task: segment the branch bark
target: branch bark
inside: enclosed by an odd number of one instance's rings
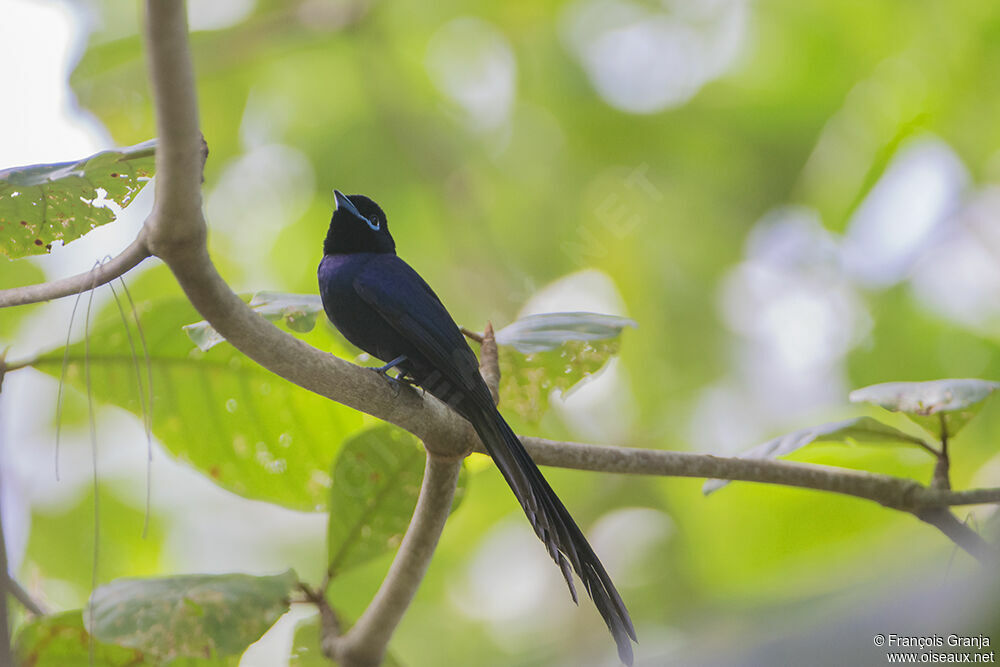
[[[7,581],[8,592],[29,612],[36,616],[42,616],[47,613],[44,607],[37,601],[22,587],[18,581],[8,574]]]
[[[1000,555],[995,548],[985,541],[982,537],[966,524],[958,520],[952,512],[944,508],[933,508],[914,512],[915,516],[921,520],[937,528],[958,546],[974,557],[985,567],[995,568],[1000,560]]]
[[[371,667],[381,663],[390,639],[416,593],[427,569],[450,511],[461,465],[461,460],[440,458],[428,452],[427,464],[416,508],[398,552],[379,590],[366,610],[353,627],[343,637],[324,637],[324,653],[343,667]]]
[[[537,464],[594,471],[721,479],[767,483],[826,491],[870,500],[890,508],[907,511],[936,507],[1000,502],[1000,488],[955,491],[927,487],[913,480],[854,470],[826,466],[765,459],[748,459],[662,450],[655,450],[565,442],[524,436],[521,440]]]
[[[77,294],[92,288],[103,285],[123,275],[151,255],[147,246],[144,232],[140,232],[136,239],[118,255],[106,262],[95,266],[92,270],[59,280],[39,284],[0,290],[0,308],[41,302]]]

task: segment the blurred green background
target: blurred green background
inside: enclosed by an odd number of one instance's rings
[[[849,389],[880,381],[1000,376],[1000,6],[989,0],[956,3],[570,0],[556,3],[221,1],[191,3],[192,46],[208,157],[205,190],[212,256],[234,289],[312,293],[335,188],[370,195],[384,207],[400,254],[433,285],[459,323],[480,331],[488,319],[500,327],[526,312],[585,310],[629,316],[640,324],[623,335],[619,358],[535,423],[513,420],[521,433],[589,442],[730,454],[788,430],[861,413],[845,401]],[[973,562],[930,526],[867,502],[798,490],[737,483],[705,499],[699,481],[548,470],[547,474],[617,581],[638,629],[638,664],[883,664],[870,639],[875,632],[987,632],[998,624]],[[614,646],[589,602],[575,608],[496,470],[479,460],[470,462],[466,498],[449,523],[429,573],[391,648],[403,665],[615,665]],[[140,422],[118,409],[101,409],[101,538],[98,579],[182,571],[279,571],[289,566],[316,582],[323,567],[325,516],[237,498],[156,447],[149,537],[142,539],[145,446]],[[90,589],[91,490],[85,402],[72,391],[64,411],[63,482],[53,482],[54,380],[10,374],[3,397],[22,424],[6,434],[7,460],[18,459],[11,487],[23,512],[21,573],[30,588],[59,608],[81,605]],[[61,7],[84,44],[68,82],[84,114],[92,114],[106,145],[131,145],[155,136],[135,4],[93,2]],[[954,487],[1000,486],[1000,412],[990,404],[954,443]],[[327,467],[342,439],[371,421],[303,395],[296,415],[271,414],[264,399],[251,416],[265,432],[282,419],[319,424],[308,454]],[[190,357],[180,326],[199,319],[191,308],[158,300],[180,295],[168,271],[155,265],[129,281],[141,310],[176,339],[158,341],[180,359]],[[929,480],[932,462],[916,448],[809,447],[793,458]],[[66,306],[3,314],[0,335],[24,356],[45,351],[30,335],[43,326],[66,335]],[[338,578],[330,597],[350,617],[362,612],[390,561],[385,557]],[[232,431],[207,421],[226,410],[226,395],[199,399],[206,422],[187,423],[192,460]],[[48,262],[0,263],[3,286],[37,281],[77,245],[55,250]],[[250,651],[243,664],[275,664],[281,639]],[[320,329],[311,340],[350,359],[358,353]],[[134,228],[142,213],[130,208],[116,225]],[[971,519],[996,538],[984,511]],[[239,355],[216,350],[223,366]]]

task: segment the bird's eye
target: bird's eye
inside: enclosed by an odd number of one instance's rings
[[[366,218],[365,221],[370,228],[374,231],[379,231],[380,227],[380,223],[376,217],[372,216],[371,218]]]

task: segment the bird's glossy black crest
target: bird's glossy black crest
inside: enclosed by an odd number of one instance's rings
[[[335,190],[337,208],[333,214],[324,245],[324,255],[363,253],[395,253],[395,244],[388,230],[385,214],[376,202],[366,196],[358,194],[347,196]]]

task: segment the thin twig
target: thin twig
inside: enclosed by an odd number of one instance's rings
[[[735,480],[776,484],[832,492],[870,500],[891,508],[906,511],[944,506],[1000,503],[1000,488],[975,489],[963,491],[929,488],[913,480],[855,470],[785,461],[725,457],[665,450],[655,450],[548,440],[534,437],[522,437],[523,443],[537,464],[567,468],[607,472]]]
[[[109,282],[129,271],[150,256],[144,234],[140,232],[134,241],[118,255],[106,262],[96,265],[92,270],[62,279],[39,284],[0,290],[0,308],[35,303],[78,294],[93,286],[99,286]]]
[[[940,425],[941,448],[937,455],[937,461],[934,470],[931,485],[932,487],[946,490],[951,488],[950,477],[950,463],[948,446],[949,444],[949,436],[945,412],[939,413]]]
[[[28,612],[36,616],[42,616],[46,614],[45,608],[28,593],[20,584],[16,579],[9,575],[7,576],[7,590]]]
[[[483,341],[484,335],[470,330],[465,327],[460,327],[460,330],[465,336],[474,341],[481,344]]]
[[[389,641],[414,596],[427,569],[450,511],[462,461],[441,458],[428,454],[427,463],[418,501],[412,519],[389,571],[371,603],[353,627],[342,637],[324,640],[324,652],[344,667],[366,667],[380,664]]]
[[[301,582],[299,586],[305,597],[305,601],[316,606],[320,615],[320,635],[322,647],[323,648],[341,635],[341,623],[325,596],[325,591],[329,584],[329,577],[321,587],[315,590]]]
[[[480,345],[480,372],[490,391],[495,404],[500,402],[499,385],[501,377],[499,366],[499,357],[492,324],[488,321]]]
[[[950,510],[943,508],[935,508],[913,512],[919,519],[937,528],[957,545],[975,558],[985,567],[995,568],[1000,560],[1000,552],[988,543],[974,530],[966,524],[958,520]]]

